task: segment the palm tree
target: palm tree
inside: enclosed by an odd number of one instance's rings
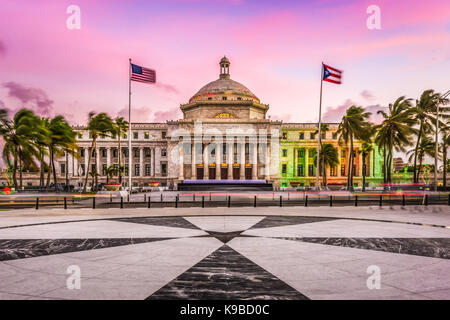
[[[362,191],[365,192],[366,170],[367,165],[366,164],[366,159],[367,157],[373,150],[374,149],[372,143],[366,141],[361,145],[361,149],[359,150],[359,154],[360,152],[362,156],[362,164],[363,168],[362,172],[363,180]]]
[[[117,133],[118,145],[118,160],[119,168],[121,168],[122,159],[121,142],[121,135],[126,132],[127,132],[128,128],[128,122],[122,117],[118,117],[115,119],[114,126],[116,135]],[[119,173],[119,183],[123,182],[122,181],[122,175],[123,174]]]
[[[411,161],[413,157],[417,154],[417,158],[419,162],[418,171],[417,177],[418,176],[419,177],[422,170],[422,166],[425,156],[435,157],[435,143],[432,139],[427,136],[422,136],[421,142],[420,143],[416,151],[416,148],[412,149],[407,152],[407,155],[410,155],[408,161]]]
[[[12,164],[13,181],[15,189],[22,188],[22,176],[23,168],[29,167],[34,165],[34,158],[39,157],[39,152],[36,141],[40,139],[39,136],[41,133],[39,129],[39,119],[31,110],[23,109],[16,113],[12,121],[6,120],[7,111],[2,111],[0,115],[4,118],[0,120],[2,124],[1,132],[5,143],[3,150],[3,158],[7,164]],[[20,185],[17,181],[17,170],[19,172]]]
[[[346,115],[344,115],[338,127],[337,133],[339,137],[339,143],[345,142],[346,146],[350,142],[350,149],[348,161],[347,190],[352,190],[353,186],[353,168],[354,152],[353,143],[355,138],[359,140],[366,140],[370,138],[371,132],[371,124],[367,121],[371,114],[370,112],[365,112],[364,108],[357,106],[350,106],[346,111]]]
[[[60,157],[66,154],[66,187],[68,187],[68,178],[67,174],[68,170],[68,159],[67,155],[70,153],[74,156],[78,156],[76,151],[78,147],[75,138],[76,134],[71,126],[66,121],[63,116],[57,116],[52,119],[48,121],[49,139],[50,140],[48,145],[51,169],[53,173],[53,180],[56,187],[57,181],[55,166],[55,157]]]
[[[322,144],[319,158],[319,162],[321,163],[323,174],[323,186],[326,187],[327,185],[327,168],[330,167],[334,167],[338,165],[339,163],[339,157],[337,148],[336,148],[331,144]],[[317,159],[317,153],[314,158],[314,162],[316,163]]]
[[[382,115],[384,119],[381,124],[374,127],[377,132],[375,141],[379,146],[383,146],[385,155],[384,170],[386,177],[385,181],[389,184],[392,182],[391,171],[393,159],[393,150],[405,152],[405,146],[411,145],[411,136],[417,132],[413,127],[416,122],[412,115],[413,110],[411,103],[411,99],[407,99],[403,96],[397,99],[394,103],[389,105],[388,112],[381,110],[377,113]]]
[[[417,121],[419,125],[419,128],[417,132],[417,138],[414,155],[413,159],[414,159],[413,167],[414,175],[413,179],[414,183],[418,183],[419,175],[417,171],[417,163],[418,151],[419,145],[423,136],[431,132],[431,128],[433,127],[436,122],[435,116],[438,105],[447,103],[449,101],[446,99],[442,99],[440,94],[435,92],[431,89],[424,91],[418,100],[416,100],[416,104],[413,110],[413,116]],[[440,108],[440,116],[447,117],[448,109],[444,108]]]
[[[113,176],[117,174],[119,170],[117,166],[113,164],[111,165],[105,169],[105,173],[107,178],[106,183],[109,183],[109,180],[112,179]]]
[[[89,115],[89,120],[87,128],[89,131],[92,141],[91,148],[88,152],[88,166],[85,171],[86,171],[84,187],[83,188],[83,192],[86,192],[87,184],[89,176],[89,169],[92,157],[92,151],[97,149],[97,139],[99,135],[108,136],[116,132],[112,120],[106,113],[102,113],[96,114],[92,111]],[[96,174],[93,178],[93,190],[97,189],[98,182],[98,177]],[[94,168],[93,172],[97,173],[97,157],[94,157]]]

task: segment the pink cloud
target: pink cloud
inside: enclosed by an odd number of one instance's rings
[[[5,56],[6,54],[6,47],[3,41],[0,40],[0,56]]]
[[[43,116],[48,116],[52,113],[53,109],[53,100],[49,99],[47,93],[41,89],[37,88],[25,87],[24,85],[14,82],[8,82],[3,84],[3,87],[8,89],[8,96],[18,99],[22,103],[24,107],[32,109],[36,114]]]
[[[164,111],[159,111],[155,112],[154,117],[154,121],[157,122],[164,122],[170,120],[175,120],[180,118],[181,114],[180,109],[178,108],[174,108]]]

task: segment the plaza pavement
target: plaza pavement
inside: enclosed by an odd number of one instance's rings
[[[28,209],[0,212],[0,299],[450,299],[450,214],[448,206],[412,206],[408,207],[307,207],[215,208],[63,209]],[[79,267],[81,274],[81,289],[69,289],[67,285],[69,265]],[[380,288],[369,289],[367,281],[375,267],[380,273]]]

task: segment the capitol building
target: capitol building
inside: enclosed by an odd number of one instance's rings
[[[223,184],[241,182],[243,186],[253,182],[263,183],[275,189],[282,187],[298,186],[315,187],[316,166],[314,160],[317,147],[317,123],[285,123],[281,121],[272,121],[266,116],[270,105],[262,103],[258,97],[244,85],[230,78],[230,61],[224,56],[219,63],[219,78],[205,85],[190,98],[188,102],[179,106],[183,114],[183,119],[161,123],[131,123],[132,150],[128,150],[127,133],[122,138],[122,161],[125,165],[124,187],[128,182],[128,174],[132,175],[133,186],[144,186],[158,184],[176,190],[181,190],[192,184]],[[99,137],[96,150],[91,150],[91,140],[84,126],[75,126],[79,148],[79,160],[71,156],[59,158],[56,166],[59,183],[65,183],[67,174],[71,185],[78,186],[82,183],[88,164],[89,151],[95,156],[98,163],[99,183],[106,182],[105,169],[118,162],[119,151],[116,137]],[[348,173],[347,162],[348,152],[346,145],[339,145],[336,133],[338,123],[328,123],[329,131],[322,135],[322,143],[331,143],[338,149],[340,164],[333,168],[327,168],[327,179],[329,184],[345,185]],[[380,155],[376,149],[367,157],[366,172],[366,181],[370,184],[378,184],[382,178]],[[362,158],[358,151],[362,143],[355,141],[354,182],[361,187],[362,179]],[[39,185],[39,177],[31,174],[24,174],[25,185]],[[128,166],[130,156],[132,167]]]

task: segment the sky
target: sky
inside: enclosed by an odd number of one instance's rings
[[[85,124],[89,111],[106,112],[112,116],[127,116],[128,100],[128,58],[137,64],[157,70],[157,84],[132,83],[132,122],[157,122],[181,119],[180,104],[186,103],[204,85],[218,78],[220,58],[225,55],[231,60],[230,77],[246,86],[264,103],[269,105],[270,119],[288,122],[314,122],[318,120],[321,61],[343,71],[343,84],[323,83],[323,121],[336,122],[341,118],[346,108],[354,104],[365,107],[374,114],[400,96],[417,99],[424,90],[431,88],[441,93],[449,90],[450,50],[450,2],[446,0],[318,0],[314,1],[218,0],[131,0],[127,1],[111,0],[0,0],[0,108],[8,108],[12,112],[26,106],[42,116],[64,115],[71,124]],[[370,4],[380,7],[380,29],[369,29],[366,22],[374,13],[366,13]],[[73,15],[66,11],[71,4],[80,7],[80,29],[69,29],[66,22]]]

